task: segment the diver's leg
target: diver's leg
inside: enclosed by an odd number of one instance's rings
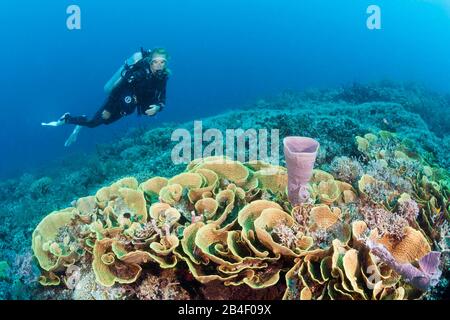
[[[111,124],[115,122],[123,117],[120,113],[114,113],[110,114],[109,118],[104,120],[104,124],[107,125]]]
[[[59,120],[46,123],[41,123],[42,126],[50,126],[54,127],[61,126],[67,124],[73,124],[79,126],[84,126],[88,127],[93,128],[102,124],[104,119],[102,117],[103,108],[97,112],[92,119],[88,119],[86,115],[80,116],[72,116],[68,113],[64,114]]]
[[[71,124],[92,128],[94,128],[100,125],[104,124],[106,125],[116,121],[122,117],[120,113],[120,105],[118,105],[116,99],[110,95],[103,105],[95,114],[90,120],[85,116],[72,117],[70,114],[66,116],[66,120],[65,118],[66,123]]]
[[[86,118],[80,117],[79,122],[85,124],[85,126],[92,128],[98,126],[99,124],[103,124],[107,125],[112,123],[123,117],[119,114],[113,114],[107,119],[103,119],[103,117],[101,123],[96,114],[93,119],[89,120],[86,120]],[[81,125],[76,125],[76,126],[71,134],[65,143],[65,147],[69,147],[71,145],[75,142],[76,142],[78,135],[81,130],[83,126]]]
[[[88,119],[85,115],[81,116],[73,117],[69,115],[66,119],[66,123],[69,124],[73,124],[79,126],[83,126],[91,128],[94,128],[100,125],[105,123],[105,121],[102,116],[102,113],[104,109],[102,108],[90,119]]]

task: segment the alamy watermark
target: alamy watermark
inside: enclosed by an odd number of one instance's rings
[[[81,9],[79,5],[72,4],[67,7],[66,12],[68,16],[66,20],[66,25],[68,30],[81,30]],[[367,7],[366,13],[370,15],[366,21],[366,25],[369,30],[377,30],[381,29],[381,9],[378,5],[372,4]]]
[[[77,5],[71,5],[67,7],[66,12],[69,15],[66,20],[66,25],[69,31],[70,30],[80,30],[81,28],[81,8]]]
[[[203,125],[202,121],[194,121],[193,137],[190,131],[181,128],[174,130],[171,136],[171,141],[178,142],[172,150],[171,155],[172,162],[175,164],[186,164],[197,158],[204,158],[213,156],[224,157],[242,162],[250,162],[263,161],[275,165],[279,165],[280,156],[279,151],[280,144],[279,137],[279,129],[271,129],[269,134],[269,129],[226,129],[224,134],[221,130],[214,128],[210,128],[203,132]]]
[[[369,30],[380,30],[381,28],[381,8],[377,5],[371,5],[366,9],[367,14],[370,14],[366,21],[366,25]]]

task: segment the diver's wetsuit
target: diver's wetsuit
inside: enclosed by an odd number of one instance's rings
[[[159,105],[160,111],[164,108],[166,99],[166,86],[168,78],[168,72],[164,71],[159,73],[152,73],[149,66],[143,70],[139,70],[139,74],[131,82],[123,78],[118,85],[113,90],[101,108],[96,113],[91,120],[84,116],[79,116],[75,117],[67,115],[65,120],[67,124],[71,124],[93,128],[103,124],[108,125],[118,120],[123,117],[132,114],[137,109],[139,115],[145,114],[151,105]],[[106,110],[112,115],[107,119],[103,119],[102,114]]]

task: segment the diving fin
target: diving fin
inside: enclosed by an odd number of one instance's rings
[[[69,147],[71,145],[75,142],[76,142],[77,138],[79,133],[82,128],[82,126],[78,126],[78,124],[74,129],[73,131],[69,137],[66,141],[64,145],[65,147]]]
[[[41,125],[44,126],[50,126],[54,127],[61,126],[65,124],[66,124],[66,120],[69,115],[70,115],[69,113],[65,113],[64,115],[60,117],[57,121],[54,121],[46,123],[42,122]]]

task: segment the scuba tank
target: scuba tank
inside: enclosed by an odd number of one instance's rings
[[[151,51],[141,48],[140,52],[136,52],[129,58],[125,62],[116,72],[109,81],[105,84],[104,89],[105,93],[110,94],[119,84],[123,80],[127,78],[132,81],[130,74],[138,64],[138,63],[151,54]]]

